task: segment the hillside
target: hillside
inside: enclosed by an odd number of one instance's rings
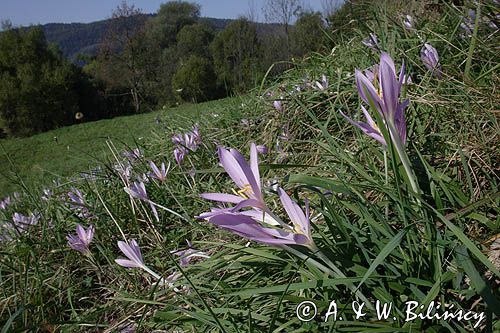
[[[249,94],[235,98],[73,126],[27,138],[0,141],[13,163],[0,164],[9,191],[19,190],[0,200],[0,332],[166,332],[254,333],[303,332],[500,332],[500,189],[499,148],[500,124],[498,114],[500,78],[497,49],[500,29],[492,20],[498,9],[493,2],[477,2],[461,7],[443,1],[438,8],[433,0],[413,1],[409,12],[405,0],[357,0],[342,7],[342,28],[328,36],[337,44],[327,52],[315,52],[292,62],[294,66],[276,78],[267,76]]]
[[[113,142],[124,149],[129,146],[134,147],[141,144],[152,131],[163,131],[165,127],[174,124],[189,126],[193,122],[212,113],[229,114],[236,106],[239,99],[233,98],[198,104],[188,104],[174,108],[138,115],[120,117],[61,128],[26,138],[0,139],[0,198],[16,191],[22,191],[25,186],[31,187],[42,184],[48,185],[55,179],[68,179],[72,176],[80,177],[80,173],[87,173],[105,161],[110,153],[107,141]]]
[[[96,55],[99,49],[101,41],[109,26],[111,19],[104,20],[88,23],[48,23],[41,26],[49,43],[55,44],[60,48],[64,55],[74,62],[79,54],[90,56]],[[199,21],[206,22],[216,31],[221,31],[233,20],[229,19],[221,19],[204,17]],[[257,23],[257,31],[261,34],[268,33],[277,29],[278,25],[274,24]],[[144,14],[149,18],[155,17],[155,14]],[[125,21],[124,24],[129,23]]]

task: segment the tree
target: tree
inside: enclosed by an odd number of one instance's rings
[[[290,34],[289,27],[292,22],[293,18],[299,15],[302,9],[303,5],[301,0],[267,0],[263,9],[265,17],[268,22],[275,22],[279,23],[283,25],[286,39],[287,52],[290,53],[289,34]]]
[[[10,135],[23,136],[47,130],[74,122],[75,116],[79,111],[79,97],[75,88],[80,78],[78,69],[63,58],[60,52],[54,47],[48,47],[43,31],[39,26],[30,28],[8,29],[0,34],[0,119],[3,127],[3,131]]]
[[[324,47],[326,40],[324,30],[326,27],[320,12],[310,12],[308,13],[304,13],[300,16],[295,25],[291,35],[293,53],[296,55],[302,56],[310,52],[315,52],[319,51]]]
[[[187,57],[191,55],[197,55],[204,58],[210,58],[210,53],[209,46],[213,40],[214,36],[213,32],[211,28],[205,24],[197,23],[198,24],[188,25],[182,28],[177,35],[177,49],[179,58],[183,58]]]
[[[211,64],[209,60],[193,54],[188,58],[180,63],[172,80],[172,85],[178,95],[182,100],[194,102],[195,103],[212,99],[215,93],[215,75]]]
[[[188,25],[194,24],[198,21],[200,14],[200,6],[194,3],[183,1],[170,1],[161,5],[156,17],[152,20],[153,33],[157,42],[162,49],[168,48],[174,45],[177,39],[177,35],[182,28]]]
[[[218,34],[211,45],[211,49],[214,63],[214,68],[217,75],[218,83],[226,86],[227,90],[232,91],[240,92],[254,86],[258,77],[261,72],[259,64],[260,45],[255,27],[251,22],[244,18],[239,19],[231,22],[226,29]]]
[[[95,67],[98,71],[94,74],[106,83],[108,87],[111,91],[117,91],[123,94],[130,94],[136,112],[140,111],[142,89],[144,76],[144,72],[139,65],[139,59],[142,55],[140,44],[142,37],[138,37],[143,33],[146,20],[146,16],[142,14],[141,10],[123,1],[112,13],[111,21],[102,42],[102,46],[97,57],[98,66]]]

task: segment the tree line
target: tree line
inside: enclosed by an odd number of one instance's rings
[[[259,28],[250,15],[232,21],[221,31],[216,31],[207,21],[200,17],[200,5],[184,1],[170,1],[162,4],[154,17],[145,16],[137,7],[123,2],[113,11],[110,24],[96,56],[82,56],[80,60],[85,66],[77,66],[64,57],[56,46],[48,44],[40,27],[14,28],[4,22],[0,36],[0,136],[24,136],[75,123],[153,110],[160,106],[186,102],[200,102],[243,93],[256,86],[272,66],[271,75],[275,75],[291,66],[289,60],[293,57],[298,57],[330,47],[331,39],[326,37],[327,26],[322,14],[305,9],[299,0],[268,0],[264,12],[267,18],[279,23]]]

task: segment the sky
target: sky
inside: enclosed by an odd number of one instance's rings
[[[122,0],[0,0],[0,20],[4,20],[9,19],[14,26],[51,23],[70,23],[75,22],[86,23],[105,19],[110,17],[113,10],[120,4]],[[264,16],[261,11],[266,0],[189,0],[201,4],[201,16],[207,17],[224,18],[235,18],[249,13],[250,4],[251,2],[258,11],[257,21],[264,21]],[[155,13],[163,2],[168,0],[128,0],[127,4],[132,4],[141,9],[146,13]],[[321,11],[321,0],[302,0],[312,9]]]

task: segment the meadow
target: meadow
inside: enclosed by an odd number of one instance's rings
[[[331,35],[338,46],[294,61],[292,68],[276,79],[266,79],[247,96],[63,128],[27,139],[1,141],[10,162],[2,162],[2,192],[9,197],[0,210],[0,322],[1,332],[456,332],[500,331],[500,254],[498,114],[499,100],[499,30],[491,19],[495,3],[479,2],[463,8],[445,4],[439,11],[415,5],[409,19],[399,6],[373,5],[346,30]],[[391,305],[387,316],[381,315],[380,304]]]

